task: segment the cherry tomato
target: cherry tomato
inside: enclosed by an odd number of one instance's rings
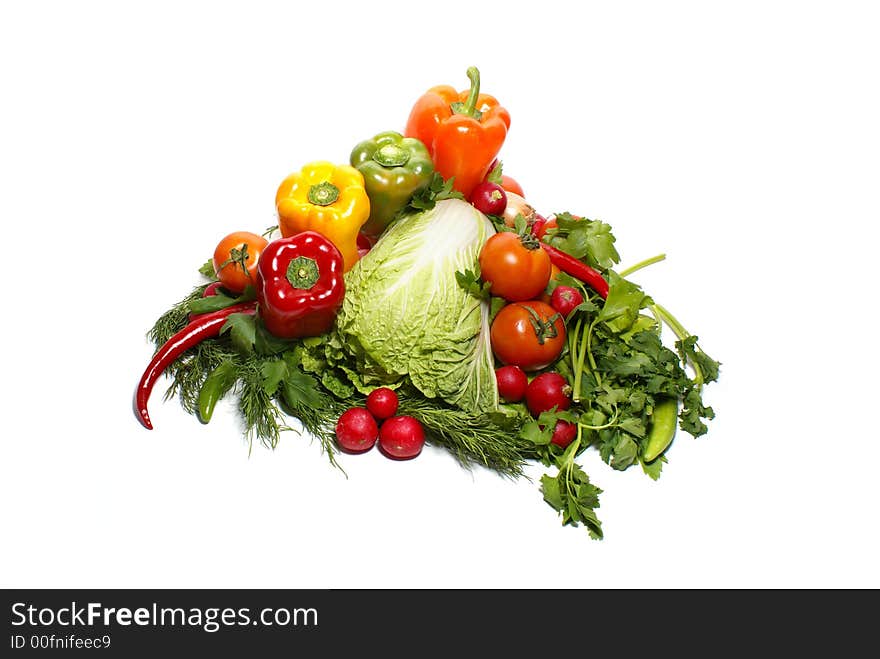
[[[528,385],[528,379],[525,373],[520,367],[513,365],[507,365],[496,369],[495,374],[500,397],[507,402],[517,402],[523,399]]]
[[[570,398],[571,388],[563,376],[555,372],[541,373],[531,381],[526,391],[526,404],[530,412],[537,417],[541,413],[552,409],[556,407],[558,412],[569,409],[571,402]]]
[[[490,329],[490,337],[492,348],[499,360],[505,364],[518,366],[525,371],[539,370],[550,365],[559,357],[566,343],[566,335],[564,323],[561,315],[548,305],[537,300],[526,302],[511,303],[502,308],[496,316]]]
[[[501,185],[506,191],[512,192],[521,196],[521,197],[525,197],[522,187],[520,185],[516,180],[509,176],[502,174],[502,178]]]
[[[213,264],[214,270],[223,287],[232,293],[241,294],[248,285],[256,286],[256,271],[259,258],[268,243],[266,239],[259,235],[245,231],[237,231],[226,236],[218,243],[213,255]]]
[[[551,297],[551,306],[566,318],[579,305],[583,302],[583,295],[576,289],[569,286],[560,285],[555,288]]]
[[[515,233],[506,231],[492,235],[480,251],[479,261],[482,279],[492,284],[491,293],[510,301],[524,301],[537,297],[546,287],[549,280],[551,269],[550,258],[533,237],[521,237]]]
[[[488,181],[484,181],[475,187],[469,198],[470,203],[478,210],[486,214],[499,216],[503,214],[507,205],[507,196],[503,188],[499,185]]]
[[[372,391],[367,397],[366,402],[367,409],[376,419],[383,420],[391,417],[395,415],[397,411],[399,403],[398,396],[392,389],[386,387],[382,387]]]

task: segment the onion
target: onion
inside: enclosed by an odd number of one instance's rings
[[[507,205],[502,217],[506,226],[513,227],[515,223],[515,219],[518,214],[522,215],[525,219],[528,225],[532,224],[538,216],[537,211],[521,196],[515,193],[509,191],[505,191],[507,198]]]

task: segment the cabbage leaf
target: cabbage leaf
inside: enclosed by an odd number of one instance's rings
[[[489,304],[466,292],[456,281],[456,272],[476,269],[481,248],[495,230],[488,218],[468,203],[456,198],[438,201],[434,208],[402,217],[385,232],[377,243],[346,275],[346,293],[336,326],[341,342],[356,360],[358,373],[364,384],[371,386],[395,384],[407,378],[428,398],[439,398],[468,412],[482,413],[497,409],[498,397],[489,332]]]

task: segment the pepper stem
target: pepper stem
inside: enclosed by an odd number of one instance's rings
[[[291,260],[288,265],[286,274],[286,278],[293,288],[301,290],[307,290],[313,287],[318,281],[320,274],[319,268],[315,260],[307,257],[300,256]]]
[[[407,150],[400,146],[395,144],[384,144],[376,150],[372,157],[372,159],[384,167],[393,167],[402,166],[406,164],[410,158],[410,154]]]
[[[467,99],[464,103],[460,102],[451,103],[451,108],[454,113],[471,117],[478,120],[482,117],[482,113],[477,107],[480,90],[480,74],[476,67],[471,66],[467,70],[467,75],[470,81],[470,91]]]
[[[339,198],[339,188],[329,181],[325,181],[318,184],[312,185],[309,190],[307,196],[310,203],[320,206],[327,206],[332,204]]]

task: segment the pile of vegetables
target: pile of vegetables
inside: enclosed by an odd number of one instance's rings
[[[610,225],[566,212],[543,216],[527,202],[521,185],[504,173],[498,157],[510,126],[510,115],[495,98],[480,92],[479,72],[470,68],[470,89],[460,92],[449,86],[434,86],[415,102],[403,133],[385,131],[354,145],[348,163],[310,162],[280,182],[275,201],[279,225],[260,235],[245,230],[222,237],[200,272],[205,280],[158,319],[147,335],[157,348],[136,389],[135,412],[145,428],[152,428],[147,405],[154,385],[163,374],[171,379],[165,398],[177,397],[184,409],[208,424],[219,399],[235,397],[249,437],[273,448],[295,418],[305,432],[318,439],[334,465],[339,451],[360,454],[377,446],[384,455],[397,460],[415,459],[426,442],[449,449],[464,466],[478,465],[517,477],[531,460],[556,469],[540,479],[544,500],[560,513],[563,524],[583,525],[594,539],[603,537],[597,513],[600,491],[575,460],[593,446],[606,464],[620,471],[637,464],[654,480],[659,477],[676,430],[701,437],[715,413],[702,400],[704,386],[718,378],[719,366],[672,314],[626,277],[664,257],[660,255],[618,272],[619,257]],[[664,326],[675,336],[665,343]]]

